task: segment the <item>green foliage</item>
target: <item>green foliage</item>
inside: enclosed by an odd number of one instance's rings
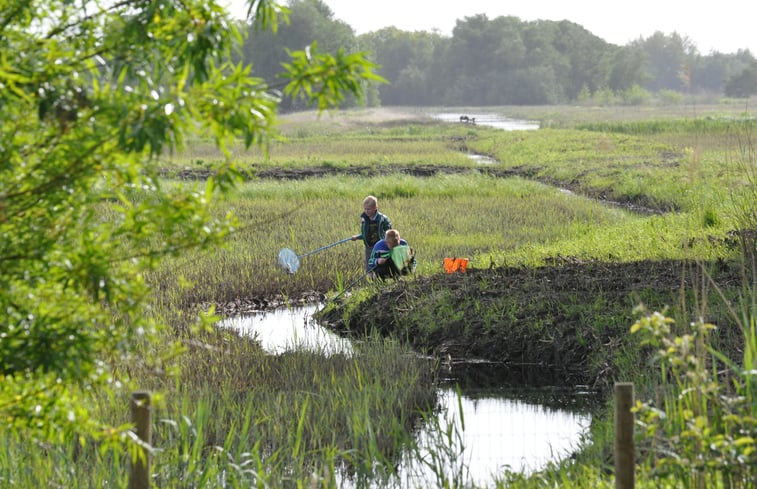
[[[6,429],[27,431],[36,438],[59,439],[74,432],[110,443],[124,431],[101,426],[87,402],[94,392],[117,385],[110,368],[130,362],[132,368],[162,368],[162,358],[139,355],[161,331],[150,310],[151,291],[142,277],[165,257],[218,243],[230,230],[234,219],[210,212],[213,196],[232,187],[239,174],[227,157],[214,166],[211,179],[190,190],[163,182],[153,166],[158,157],[181,148],[187,134],[204,133],[228,158],[227,143],[237,137],[247,146],[264,143],[272,133],[278,99],[261,80],[250,76],[250,67],[229,62],[231,49],[242,37],[219,3],[203,1],[74,2],[67,0],[36,2],[12,0],[0,6],[0,107],[4,113],[0,126],[0,253],[0,413]],[[305,66],[302,53],[295,53],[287,91],[303,92],[322,109],[339,103],[342,89],[359,96],[360,80],[375,79],[362,55],[334,57],[312,53]],[[258,1],[254,10],[264,25],[276,18],[279,6],[269,1]]]
[[[757,62],[752,62],[749,66],[744,68],[740,73],[732,75],[727,81],[725,87],[725,94],[730,97],[748,98],[750,96],[757,93]]]
[[[371,71],[374,65],[364,59],[364,53],[347,54],[341,49],[334,55],[317,53],[317,42],[315,41],[303,51],[291,52],[292,61],[283,65],[286,69],[285,78],[291,80],[285,88],[284,93],[294,99],[302,97],[310,104],[316,104],[318,109],[322,110],[341,103],[344,99],[344,94],[348,92],[362,97],[363,81],[369,81],[380,82],[385,80]]]
[[[646,103],[651,100],[651,96],[650,92],[644,89],[638,85],[634,85],[628,89],[623,91],[620,95],[625,105],[642,105]]]
[[[602,106],[611,106],[616,104],[617,95],[610,89],[605,87],[598,90],[594,93],[592,97],[592,101],[597,105]]]
[[[427,105],[434,102],[434,93],[428,88],[434,67],[434,55],[449,42],[437,33],[402,31],[394,27],[389,27],[361,35],[358,39],[360,44],[371,51],[373,60],[381,66],[377,72],[391,83],[378,86],[381,102],[390,105]]]
[[[673,328],[674,321],[660,312],[648,314],[642,309],[642,317],[631,327],[631,332],[641,334],[642,342],[655,348],[661,371],[662,386],[671,386],[658,403],[638,401],[634,409],[644,430],[644,451],[650,455],[649,462],[654,468],[650,476],[663,480],[671,476],[688,487],[715,487],[721,484],[731,487],[751,487],[757,470],[757,418],[754,387],[754,318],[749,324],[741,325],[747,351],[743,362],[736,362],[710,347],[709,333],[716,327],[701,320],[692,322],[689,329],[677,334]]]
[[[673,90],[665,89],[667,90],[661,90],[657,95],[659,99],[661,104],[666,105],[680,105],[683,101],[683,96],[680,92]]]

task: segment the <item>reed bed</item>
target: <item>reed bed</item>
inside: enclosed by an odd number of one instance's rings
[[[330,487],[341,486],[337,479],[388,477],[403,451],[412,450],[412,433],[424,414],[433,411],[437,400],[429,360],[413,355],[396,342],[369,338],[354,343],[354,355],[328,355],[297,350],[281,355],[267,355],[254,343],[228,331],[221,330],[199,336],[184,337],[189,350],[178,356],[175,363],[182,373],[180,382],[143,372],[142,387],[161,393],[155,400],[152,473],[156,487],[295,487],[301,483]],[[4,437],[4,449],[0,454],[0,479],[15,487],[123,487],[128,477],[129,455],[105,451],[94,443],[80,445],[76,442],[54,446],[35,446],[33,441]],[[98,400],[104,417],[117,426],[127,421],[128,399],[127,396]],[[11,462],[23,459],[22,466]]]

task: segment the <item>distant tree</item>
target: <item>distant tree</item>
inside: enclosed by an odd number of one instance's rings
[[[617,46],[606,42],[573,22],[541,20],[526,22],[512,16],[490,19],[483,14],[458,19],[451,37],[434,32],[409,32],[390,27],[364,34],[355,39],[349,26],[333,18],[331,10],[320,0],[290,0],[292,23],[281,27],[279,36],[249,28],[252,34],[245,44],[246,60],[253,62],[257,74],[262,73],[268,83],[274,84],[287,49],[300,48],[313,39],[318,40],[318,47],[333,50],[343,47],[348,52],[370,52],[371,59],[379,66],[378,73],[388,80],[388,84],[366,83],[363,87],[370,103],[396,105],[492,105],[538,103],[558,103],[581,99],[585,101],[616,101],[640,100],[641,88],[652,94],[664,90],[680,93],[722,92],[726,80],[739,75],[755,60],[748,51],[725,55],[717,53],[702,57],[688,38],[675,33],[668,35],[658,32],[646,39],[641,38],[624,46]],[[285,99],[282,106],[287,109],[303,107]],[[546,78],[533,79],[540,73]],[[607,90],[615,93],[609,98]]]
[[[644,88],[654,92],[664,89],[669,89],[687,92],[690,88],[691,78],[690,79],[691,68],[698,53],[695,46],[690,39],[675,32],[670,35],[666,35],[658,31],[648,38],[635,41],[632,45],[640,48],[645,54],[644,62],[645,78]]]
[[[381,67],[376,71],[389,82],[378,87],[382,103],[390,105],[422,105],[432,103],[429,74],[433,63],[436,46],[441,42],[441,36],[437,33],[401,31],[393,26],[376,31],[364,34],[359,37],[360,46],[370,52],[372,57]]]
[[[757,93],[757,61],[745,69],[740,73],[729,78],[725,85],[725,95],[732,97],[747,98]]]
[[[524,43],[522,34],[524,25],[517,17],[507,16],[500,16],[490,21],[487,27],[489,34],[492,38],[489,65],[493,71],[504,72],[512,69],[516,69],[523,66],[526,60],[527,48]]]
[[[644,80],[643,75],[644,52],[639,46],[632,45],[615,50],[610,63],[610,72],[607,87],[616,92],[621,92],[628,89],[637,84],[641,84]]]
[[[565,96],[563,90],[563,86],[560,84],[557,76],[549,66],[538,66],[517,70],[513,75],[511,86],[511,91],[509,104],[537,105],[552,104],[556,104],[565,100]]]
[[[515,74],[527,65],[529,47],[524,36],[524,24],[516,17],[499,17],[490,21],[485,15],[481,14],[457,21],[452,37],[444,53],[441,76],[447,87],[442,93],[443,103],[482,105],[504,104],[513,99],[513,82]]]
[[[607,83],[613,51],[611,46],[574,23],[546,21],[524,22],[515,17],[500,17],[490,20],[483,15],[458,20],[445,57],[445,78],[451,85],[448,97],[453,100],[462,98],[461,103],[497,104],[556,103],[577,97],[583,87],[593,90]],[[545,78],[531,79],[540,74]],[[525,81],[529,86],[520,86]]]
[[[163,183],[155,169],[156,158],[183,145],[186,134],[198,133],[212,138],[223,151],[231,138],[240,138],[247,145],[266,141],[274,124],[278,100],[261,79],[252,77],[248,66],[229,63],[230,50],[240,35],[224,9],[214,0],[123,0],[118,2],[90,0],[5,0],[0,6],[0,197],[0,414],[5,432],[19,432],[39,440],[59,440],[72,433],[117,443],[123,430],[107,429],[97,418],[90,396],[116,387],[110,367],[125,364],[151,366],[140,347],[153,341],[160,326],[150,314],[150,290],[143,277],[164,256],[215,244],[231,229],[232,221],[212,215],[208,204],[216,189],[229,189],[238,173],[231,161],[220,162],[203,190],[188,192]],[[362,58],[295,53],[287,69],[287,94],[304,94],[321,109],[339,103],[343,90],[360,96],[361,81],[374,79],[373,66]],[[255,0],[252,19],[262,29],[283,12],[273,1]]]
[[[310,49],[313,44],[322,52],[341,53],[342,57],[359,52],[353,29],[342,21],[335,19],[332,10],[322,0],[289,0],[287,21],[278,26],[276,31],[258,29],[254,21],[247,24],[248,35],[243,42],[241,50],[243,62],[252,64],[257,76],[262,78],[271,86],[280,86],[284,84],[281,78],[282,66],[289,58],[289,52]],[[280,105],[282,110],[304,109],[308,103],[303,99],[295,99],[285,96]],[[346,105],[356,104],[356,99],[347,99]]]
[[[571,100],[576,99],[582,87],[587,87],[592,91],[607,84],[613,55],[615,49],[602,39],[594,35],[579,25],[568,21],[561,21],[556,24],[553,43],[556,49],[567,62],[568,67],[561,83],[566,97]]]
[[[382,99],[393,105],[407,105],[411,106],[424,105],[428,105],[432,103],[431,94],[428,89],[428,80],[425,72],[414,65],[409,65],[400,72],[396,84],[397,90],[397,94],[395,98]]]
[[[733,56],[719,53],[712,53],[707,56],[697,56],[693,63],[692,70],[692,82],[693,88],[697,91],[704,91],[714,93],[722,93],[724,84],[728,77],[733,63]]]

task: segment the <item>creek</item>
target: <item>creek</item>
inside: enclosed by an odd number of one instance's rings
[[[444,469],[448,476],[460,483],[487,487],[505,469],[526,473],[540,470],[550,463],[556,463],[575,452],[588,434],[591,417],[589,407],[593,395],[581,386],[565,386],[543,385],[548,375],[541,375],[533,366],[507,367],[486,362],[456,362],[450,359],[436,386],[440,406],[436,419],[421,426],[415,435],[419,446],[436,447],[440,439],[450,440],[445,433],[455,433]],[[254,337],[268,354],[280,354],[289,350],[304,349],[325,354],[353,354],[351,342],[322,327],[311,317],[320,304],[312,304],[303,307],[284,308],[226,319],[220,325]],[[438,113],[431,116],[447,122],[483,125],[505,130],[534,130],[539,128],[539,122],[514,119],[491,113],[468,113],[464,122],[459,113]],[[436,477],[428,468],[411,465],[409,453],[397,467],[401,487],[422,487],[431,485]],[[483,165],[497,164],[495,160],[484,155],[470,154],[471,158]],[[521,387],[526,384],[539,387]]]
[[[534,130],[539,129],[540,125],[539,121],[533,121],[509,118],[498,114],[490,113],[468,113],[464,114],[456,113],[436,113],[431,116],[446,122],[458,122],[462,124],[482,125],[508,131],[521,130]],[[467,123],[461,117],[466,117]]]
[[[445,112],[430,114],[430,116],[448,123],[457,123],[469,125],[478,125],[491,127],[507,131],[521,131],[536,130],[540,128],[540,123],[536,121],[509,118],[495,113],[468,113],[464,114]],[[604,205],[618,208],[644,215],[651,215],[660,214],[659,210],[646,207],[638,204],[615,202],[604,199],[596,200]],[[465,155],[478,164],[484,166],[490,166],[500,164],[497,160],[489,156],[472,152],[465,153]],[[566,194],[575,195],[570,189],[553,187]]]
[[[515,373],[511,365],[507,368],[484,362],[451,362],[443,369],[438,385],[439,413],[435,422],[422,425],[416,434],[418,444],[433,446],[444,434],[439,432],[453,426],[456,434],[454,448],[457,453],[448,460],[444,470],[454,470],[464,480],[485,486],[493,481],[493,474],[501,473],[503,468],[529,473],[571,455],[587,434],[591,418],[587,404],[591,394],[579,386],[564,387],[546,386],[523,388],[509,381],[515,376],[520,377],[519,385],[523,385],[522,378],[534,373],[533,366],[521,366]],[[340,354],[352,355],[353,351],[349,341],[322,327],[311,317],[320,304],[256,313],[226,319],[219,325],[256,338],[268,354],[280,354],[288,350],[303,349],[320,352],[325,355]],[[398,470],[403,479],[402,486],[424,486],[433,475],[422,468],[412,467],[402,462]]]

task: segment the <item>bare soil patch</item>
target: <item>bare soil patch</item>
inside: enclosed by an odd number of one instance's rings
[[[701,265],[679,261],[648,261],[629,263],[583,262],[565,257],[553,265],[536,268],[514,268],[470,269],[464,274],[442,274],[390,283],[351,312],[346,322],[341,304],[324,312],[319,319],[335,330],[357,337],[375,331],[408,341],[415,350],[453,361],[476,359],[499,363],[521,371],[528,366],[549,372],[553,380],[570,385],[586,385],[599,390],[609,389],[616,378],[622,362],[649,362],[649,357],[636,358],[643,351],[629,331],[634,321],[633,308],[643,302],[651,311],[669,308],[668,314],[677,319],[683,332],[696,300],[692,294],[704,288],[712,295],[705,319],[719,326],[716,343],[736,359],[742,350],[738,328],[703,278],[703,268],[726,294],[733,296],[743,282],[739,264],[721,261]]]

